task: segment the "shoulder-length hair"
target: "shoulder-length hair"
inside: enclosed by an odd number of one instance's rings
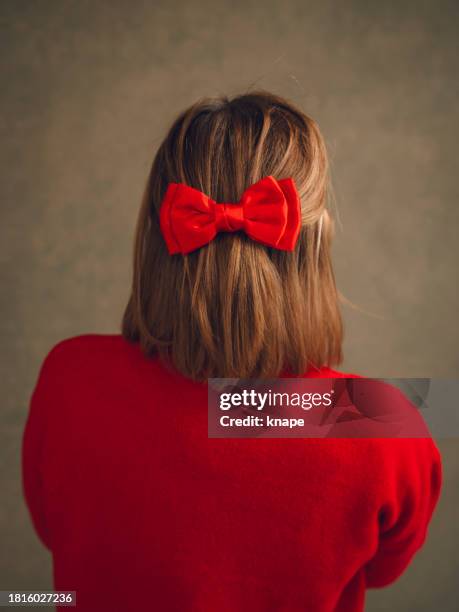
[[[288,101],[266,92],[256,92],[229,99],[225,97],[198,101],[177,118],[156,154],[148,179],[137,223],[132,290],[123,318],[122,333],[129,341],[139,342],[146,355],[158,355],[187,377],[198,380],[214,377],[275,377],[284,372],[302,376],[310,367],[333,366],[341,361],[343,331],[330,255],[332,224],[327,211],[328,163],[324,142],[316,123]],[[237,202],[248,186],[269,175],[277,179],[293,177],[301,199],[302,225],[297,244],[293,252],[275,250],[253,241],[242,233],[220,234],[209,244],[187,255],[169,255],[160,230],[159,213],[162,199],[170,182],[186,183],[220,202]]]

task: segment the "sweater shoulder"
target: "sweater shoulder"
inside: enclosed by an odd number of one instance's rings
[[[73,355],[76,356],[82,353],[87,353],[95,351],[101,351],[121,349],[126,347],[129,343],[119,334],[103,334],[89,333],[74,336],[63,339],[52,346],[48,353],[47,357],[54,359]]]
[[[70,373],[74,379],[79,373],[97,368],[99,372],[114,365],[120,365],[140,355],[140,350],[138,346],[129,342],[119,334],[83,334],[64,339],[55,344],[47,353],[42,363],[40,371],[40,377],[64,378]]]
[[[358,374],[346,372],[342,372],[331,368],[327,366],[324,366],[320,368],[316,368],[312,367],[306,372],[305,377],[310,378],[361,378],[362,376]]]

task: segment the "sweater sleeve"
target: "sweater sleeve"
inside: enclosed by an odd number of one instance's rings
[[[24,497],[35,529],[41,541],[47,548],[51,550],[51,536],[46,514],[46,503],[45,484],[43,474],[43,462],[48,426],[47,426],[51,404],[57,382],[53,364],[55,360],[56,346],[47,356],[41,367],[36,384],[31,397],[28,414],[22,440],[22,482]]]
[[[388,476],[385,487],[387,499],[381,506],[379,514],[379,540],[377,549],[373,557],[366,565],[366,582],[368,587],[383,587],[395,581],[404,571],[417,551],[421,548],[425,540],[429,523],[439,498],[442,479],[441,459],[438,449],[430,438],[410,439],[389,440],[390,445],[387,462]]]

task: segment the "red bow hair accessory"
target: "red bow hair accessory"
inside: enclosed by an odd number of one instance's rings
[[[163,236],[170,254],[186,254],[212,241],[219,232],[227,232],[244,231],[251,239],[267,246],[281,250],[292,251],[297,241],[301,225],[300,200],[293,179],[289,178],[277,181],[273,176],[267,176],[251,186],[245,191],[238,203],[218,203],[200,191],[181,183],[169,183],[160,210],[160,225]]]

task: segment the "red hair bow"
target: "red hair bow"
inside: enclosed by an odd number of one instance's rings
[[[200,191],[181,183],[171,183],[167,188],[160,211],[160,225],[169,253],[174,254],[179,253],[186,254],[212,241],[219,232],[243,231],[253,240],[276,249],[290,251],[294,249],[301,227],[300,200],[293,179],[289,178],[278,181],[271,176],[267,176],[251,186],[243,194],[239,203],[218,203]]]

